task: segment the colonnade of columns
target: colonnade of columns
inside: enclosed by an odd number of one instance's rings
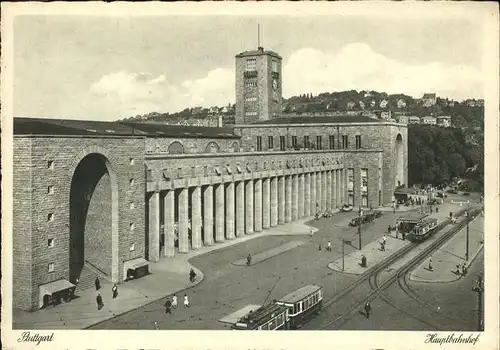
[[[243,179],[230,182],[172,189],[165,191],[151,193],[148,202],[148,260],[158,262],[161,250],[164,256],[170,257],[175,255],[177,241],[178,253],[186,253],[191,249],[198,249],[203,246],[210,246],[217,242],[221,242],[257,232],[319,213],[341,207],[347,201],[345,169],[326,170],[273,176],[254,179]],[[159,239],[162,233],[165,239]],[[160,242],[164,242],[162,248]]]

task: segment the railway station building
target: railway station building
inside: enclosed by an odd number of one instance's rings
[[[282,118],[282,59],[277,53],[261,48],[236,55],[236,125],[228,127],[202,127],[141,123],[84,121],[56,119],[14,118],[13,187],[13,307],[29,310],[41,307],[44,295],[57,292],[78,283],[78,288],[92,288],[95,274],[114,283],[122,283],[132,276],[140,277],[149,264],[162,259],[174,259],[177,255],[247,235],[257,235],[264,230],[350,204],[356,207],[376,207],[392,203],[395,187],[407,183],[407,125],[358,116]]]

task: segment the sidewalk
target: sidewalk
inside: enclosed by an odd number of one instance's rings
[[[175,258],[164,258],[155,263],[150,263],[150,275],[118,285],[118,295],[117,299],[112,299],[111,283],[101,278],[101,291],[100,292],[105,306],[101,310],[97,310],[96,301],[96,290],[90,289],[76,292],[77,298],[68,303],[31,312],[19,310],[13,310],[13,326],[17,329],[82,329],[129,311],[151,303],[157,300],[177,293],[178,299],[182,303],[183,291],[192,287],[202,281],[204,277],[202,272],[190,264],[189,260],[196,256],[208,253],[256,238],[277,235],[308,235],[311,227],[304,224],[315,218],[311,216],[300,220],[264,230],[259,233],[255,233],[191,251],[185,254],[176,254]],[[194,284],[189,282],[188,274],[192,267],[198,275]],[[286,251],[302,244],[302,241],[296,241],[293,246],[287,247]],[[262,252],[267,256],[269,252]],[[318,231],[314,227],[313,232]]]
[[[469,225],[469,260],[465,261],[466,233],[466,226],[432,255],[432,260],[433,270],[428,270],[429,259],[423,262],[414,270],[410,273],[410,280],[418,282],[426,282],[443,283],[455,281],[461,278],[462,274],[456,274],[456,265],[466,263],[467,268],[483,246],[484,234],[484,217],[478,216]]]

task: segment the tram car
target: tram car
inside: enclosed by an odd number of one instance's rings
[[[289,322],[288,329],[296,329],[300,328],[309,320],[312,315],[319,313],[322,307],[323,295],[323,289],[321,286],[313,285],[306,285],[276,301],[276,304],[284,306],[288,308],[288,312]]]
[[[412,241],[416,242],[420,242],[425,240],[434,233],[436,228],[438,224],[437,219],[433,218],[425,218],[414,226],[409,237]]]
[[[315,314],[319,313],[322,307],[323,295],[323,287],[315,285],[306,285],[269,304],[263,306],[253,312],[247,314],[232,325],[231,329],[236,330],[277,330],[296,329],[300,328]]]
[[[243,317],[234,324],[230,329],[237,330],[274,330],[287,329],[289,321],[288,312],[288,308],[284,306],[272,303],[263,306],[253,312],[252,311]]]

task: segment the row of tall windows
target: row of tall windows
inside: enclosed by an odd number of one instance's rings
[[[299,146],[298,140],[298,136],[292,134],[291,139],[291,145],[290,145],[292,149],[298,149],[302,147],[306,149],[310,149],[323,150],[324,148],[323,140],[323,136],[316,136],[316,143],[311,143],[309,135],[303,135],[303,144]],[[341,135],[340,141],[338,145],[336,143],[336,139],[334,135],[329,135],[328,140],[328,149],[332,150],[335,149],[349,149],[349,140],[347,135]],[[362,149],[361,139],[361,135],[355,135],[355,149]],[[280,150],[285,150],[286,146],[286,136],[280,136]],[[268,136],[268,149],[274,149],[273,136]],[[246,115],[256,115],[256,112],[247,112]],[[262,146],[257,146],[257,150],[262,150]]]

